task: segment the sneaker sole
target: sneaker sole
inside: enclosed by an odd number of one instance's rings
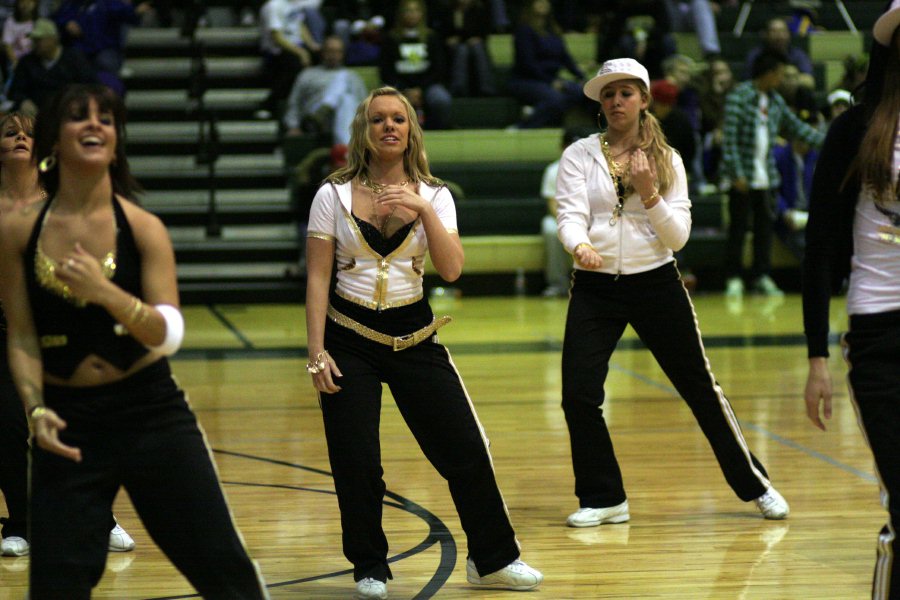
[[[467,576],[468,583],[475,586],[485,588],[502,589],[514,591],[526,591],[534,589],[540,586],[541,582],[534,583],[536,584],[516,586],[499,583],[483,583],[480,581],[471,579]]]
[[[603,524],[616,524],[626,522],[630,520],[630,514],[624,514],[593,521],[579,522],[572,522],[567,520],[567,526],[575,528],[579,528],[594,527]]]

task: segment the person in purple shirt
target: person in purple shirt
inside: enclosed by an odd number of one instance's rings
[[[792,36],[785,19],[778,17],[769,20],[765,29],[761,32],[762,42],[747,53],[745,72],[745,79],[749,79],[752,65],[756,58],[764,49],[769,48],[779,51],[787,55],[788,63],[795,65],[800,72],[799,84],[809,88],[814,88],[815,84],[813,76],[813,64],[811,59],[803,49],[792,45]]]
[[[514,33],[515,57],[512,72],[506,88],[521,104],[533,107],[533,111],[517,125],[521,128],[533,128],[559,126],[567,109],[581,105],[590,106],[582,91],[582,83],[586,77],[567,49],[561,29],[553,17],[549,0],[533,0],[522,10],[522,19]],[[575,76],[575,80],[560,78],[560,72],[565,69]]]
[[[53,17],[61,33],[63,45],[77,47],[88,59],[96,71],[109,73],[117,76],[123,65],[125,26],[140,24],[141,16],[151,8],[150,2],[143,2],[133,6],[131,0],[63,0]]]

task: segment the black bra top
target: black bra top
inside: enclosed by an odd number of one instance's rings
[[[353,216],[368,245],[376,252],[383,257],[387,256],[401,245],[408,235],[415,223],[415,221],[408,223],[395,232],[392,236],[385,238],[379,228],[353,214]]]
[[[29,300],[41,348],[43,365],[46,372],[67,380],[87,356],[94,354],[121,370],[126,370],[148,352],[147,348],[130,335],[104,308],[94,304],[87,304],[71,296],[67,287],[55,277],[56,261],[42,253],[40,235],[52,201],[45,204],[36,222],[25,251],[25,274]],[[100,262],[104,273],[115,285],[137,297],[142,298],[141,277],[141,261],[130,225],[118,200],[113,195],[112,202],[116,225],[116,248]]]

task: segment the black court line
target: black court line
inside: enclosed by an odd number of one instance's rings
[[[273,359],[296,358],[307,360],[307,350],[306,346],[286,346],[263,348],[256,347],[222,316],[220,320],[235,333],[244,344],[244,348],[182,348],[175,357],[180,360]],[[514,342],[472,342],[454,343],[446,345],[453,355],[507,354],[560,352],[562,348],[562,339],[547,339],[545,340]],[[721,336],[704,336],[703,340],[705,348],[753,348],[806,346],[806,338],[801,334],[781,335]],[[640,339],[623,339],[618,342],[617,350],[642,350],[647,348]],[[839,345],[839,335],[833,333],[828,340],[831,345]]]
[[[231,322],[215,305],[207,305],[208,310],[230,331],[234,334],[234,335],[243,345],[245,349],[253,349],[254,347],[252,341],[243,334],[238,327]]]
[[[412,548],[388,558],[388,563],[396,562],[425,551],[438,543],[440,549],[440,558],[437,568],[428,583],[414,596],[413,600],[426,600],[436,595],[448,580],[453,571],[457,558],[457,548],[452,535],[444,523],[436,516],[423,507],[387,489],[385,496],[393,501],[384,500],[383,505],[402,510],[418,517],[429,525],[429,532],[422,541]],[[332,477],[332,473],[322,469],[269,458],[219,449],[213,449],[214,453],[279,465]],[[267,583],[266,587],[271,589],[296,585],[309,582],[352,574],[353,568],[273,583]],[[273,488],[331,495],[335,495],[335,491],[282,484],[269,484],[229,481],[222,481],[223,484],[250,487]],[[199,594],[183,595],[152,598],[147,600],[177,600],[200,597]]]

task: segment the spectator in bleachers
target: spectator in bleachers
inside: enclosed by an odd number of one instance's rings
[[[650,95],[652,99],[649,110],[657,119],[668,144],[680,154],[686,170],[689,172],[697,157],[698,134],[686,112],[678,106],[680,91],[677,85],[668,79],[660,79],[652,82],[650,88]],[[673,252],[686,289],[691,292],[697,287],[697,277],[688,266],[682,251],[678,250]],[[699,190],[699,177],[688,177],[688,194],[695,198]]]
[[[298,0],[304,13],[304,21],[314,41],[319,44],[323,43],[326,36],[329,25],[321,11],[322,0]]]
[[[709,64],[700,81],[699,87],[700,91],[701,124],[700,131],[702,143],[703,167],[704,178],[706,182],[711,183],[722,189],[721,164],[726,97],[735,85],[734,77],[728,62],[723,59],[714,59]]]
[[[531,0],[522,11],[521,21],[514,33],[515,58],[507,89],[523,105],[533,107],[531,113],[517,125],[522,128],[533,128],[559,126],[567,110],[579,106],[590,106],[582,91],[582,83],[585,78],[584,73],[567,49],[563,33],[552,14],[549,0]],[[565,79],[559,75],[563,68],[572,74],[576,80]]]
[[[862,85],[865,80],[868,68],[868,57],[865,55],[856,56],[852,55],[847,55],[843,61],[843,71],[841,79],[838,83],[837,88],[854,92]]]
[[[799,81],[800,85],[813,89],[815,85],[813,74],[813,62],[804,50],[792,44],[792,37],[786,22],[783,18],[777,17],[769,20],[766,25],[765,29],[761,32],[762,42],[747,53],[744,78],[752,78],[752,67],[756,59],[764,50],[768,49],[783,53],[787,56],[788,63],[795,65],[800,72]]]
[[[782,132],[790,139],[800,138],[815,146],[821,146],[824,135],[798,118],[789,108],[777,90],[788,60],[786,55],[770,48],[757,56],[752,69],[752,79],[738,84],[726,99],[723,150],[723,168],[730,179],[729,210],[730,221],[725,253],[726,295],[737,298],[743,294],[744,284],[741,274],[744,241],[749,213],[753,213],[753,261],[751,273],[753,290],[768,295],[782,295],[781,291],[771,277],[771,250],[775,203],[774,192],[780,186],[780,177],[775,164],[773,150],[777,136]]]
[[[671,35],[672,28],[669,13],[663,0],[604,0],[599,4],[602,10],[600,31],[597,38],[598,42],[596,59],[599,64],[616,56],[625,56],[634,58],[646,66],[652,78],[658,78],[662,76],[661,65],[663,59],[675,52],[675,45]],[[648,30],[642,29],[636,34],[629,35],[628,20],[635,16],[652,16],[653,24]]]
[[[135,5],[129,0],[63,0],[54,14],[53,18],[60,30],[62,44],[79,49],[92,65],[97,73],[106,73],[118,77],[124,61],[124,44],[128,26],[140,25],[142,15],[151,10],[151,2],[140,2]]]
[[[496,94],[495,77],[487,46],[487,41],[492,29],[490,14],[487,7],[479,0],[451,0],[441,4],[435,19],[436,28],[445,41],[449,65],[450,91],[453,96],[492,96]]]
[[[33,47],[33,42],[29,36],[34,26],[34,22],[38,17],[37,7],[37,0],[16,0],[15,11],[3,22],[2,36],[7,62],[7,73],[11,73],[21,57],[31,52]]]
[[[836,89],[827,96],[827,116],[829,124],[841,114],[850,108],[854,103],[852,93],[843,89]]]
[[[449,125],[452,96],[443,83],[445,70],[444,43],[439,34],[427,26],[426,6],[422,0],[401,0],[398,7],[394,26],[386,37],[381,52],[380,73],[383,84],[399,89],[416,108],[420,124],[429,129],[443,129]]]
[[[689,166],[693,162],[696,152],[696,142],[695,131],[687,114],[678,106],[679,88],[673,83],[666,79],[660,79],[652,82],[650,88],[650,94],[653,100],[649,108],[659,122],[668,143],[680,154],[685,165]]]
[[[63,47],[55,23],[48,19],[40,18],[36,20],[30,36],[34,44],[33,52],[21,58],[16,67],[8,95],[15,108],[32,115],[37,113],[39,107],[57,91],[71,83],[97,83],[98,79],[90,64],[77,48]]]
[[[339,36],[330,36],[325,39],[322,50],[322,64],[305,69],[297,77],[286,105],[283,123],[289,136],[299,135],[304,132],[316,134],[326,132],[331,133],[333,143],[348,144],[350,136],[350,128],[357,107],[369,91],[358,74],[344,66],[344,44]]]
[[[800,84],[800,72],[794,64],[786,64],[784,70],[781,84],[778,88],[778,92],[784,99],[788,106],[797,116],[811,124],[818,124],[820,112],[812,89]]]
[[[814,171],[818,157],[818,151],[810,144],[800,139],[795,139],[789,143],[778,144],[773,151],[775,161],[781,180],[776,196],[776,218],[773,231],[797,259],[802,260],[805,248],[805,229],[808,218],[808,203]],[[814,122],[806,121],[815,126]]]
[[[545,268],[544,273],[547,286],[541,294],[545,297],[567,297],[573,263],[572,258],[564,248],[558,236],[556,190],[556,183],[560,160],[558,159],[545,167],[542,178],[541,195],[547,205],[547,212],[542,220],[541,229],[545,251]],[[590,134],[590,131],[582,131],[572,128],[566,128],[563,133],[561,144],[561,150],[565,150],[570,144]]]
[[[262,7],[260,13],[260,26],[261,46],[264,59],[264,70],[270,85],[270,93],[256,113],[257,118],[268,119],[279,110],[281,104],[288,96],[298,74],[304,69],[312,65],[321,46],[315,41],[306,23],[306,12],[302,0],[268,0]]]
[[[359,19],[348,25],[349,31],[339,33],[345,39],[346,53],[346,64],[352,66],[359,66],[363,65],[376,66],[380,63],[381,48],[384,35],[383,29],[385,21],[382,15],[376,15],[367,20]],[[336,22],[335,32],[339,34]]]
[[[704,57],[710,57],[719,55],[721,51],[714,11],[709,0],[664,0],[668,11],[673,30],[680,31],[685,31],[691,28],[695,31]]]

